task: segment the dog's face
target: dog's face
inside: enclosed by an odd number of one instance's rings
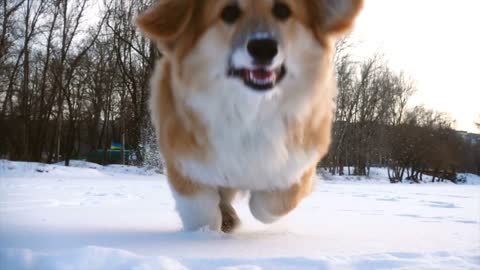
[[[203,81],[206,88],[217,81],[227,87],[243,88],[247,91],[251,91],[264,93],[283,85],[290,87],[298,86],[299,78],[314,80],[323,59],[330,56],[335,36],[349,29],[362,5],[363,0],[161,0],[158,4],[140,16],[137,21],[138,26],[151,38],[155,41],[164,55],[178,65],[175,69],[186,84],[201,89]]]

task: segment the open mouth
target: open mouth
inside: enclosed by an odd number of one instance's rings
[[[257,91],[267,91],[272,89],[282,81],[286,74],[286,69],[284,65],[276,69],[270,70],[262,67],[253,69],[242,68],[240,69],[235,69],[233,68],[229,70],[228,75],[243,80],[244,84],[249,87]]]

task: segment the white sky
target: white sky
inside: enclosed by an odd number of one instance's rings
[[[361,55],[370,55],[379,50],[385,55],[394,69],[403,70],[417,81],[418,92],[414,97],[411,105],[423,104],[432,109],[449,113],[457,122],[457,129],[478,132],[473,123],[476,116],[480,114],[480,4],[480,0],[366,0],[366,6],[358,21],[353,34],[355,40],[359,40],[357,52]]]

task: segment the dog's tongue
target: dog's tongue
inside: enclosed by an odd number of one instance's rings
[[[253,77],[258,80],[267,80],[271,78],[274,74],[274,72],[273,71],[269,71],[264,69],[259,69],[251,71],[250,70],[252,77]]]

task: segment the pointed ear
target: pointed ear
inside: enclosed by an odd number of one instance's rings
[[[313,6],[311,12],[317,13],[312,15],[317,18],[316,25],[323,34],[328,34],[335,35],[342,34],[347,31],[352,27],[356,17],[362,9],[364,1],[362,0],[309,0]]]
[[[363,7],[363,0],[324,0],[326,9],[328,20],[327,18],[326,25],[327,31],[336,34],[340,34],[350,29],[353,25],[355,19]]]
[[[157,4],[138,16],[135,21],[136,24],[148,37],[157,42],[157,45],[163,50],[172,50],[178,37],[185,31],[191,20],[194,10],[194,2],[187,0],[160,0]]]

